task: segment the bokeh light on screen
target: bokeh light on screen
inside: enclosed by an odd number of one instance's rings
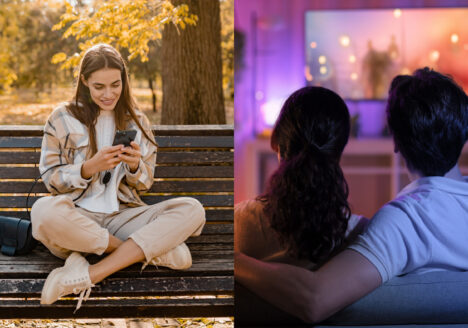
[[[348,47],[349,46],[351,41],[350,40],[349,36],[345,35],[341,35],[343,36],[340,36],[339,41],[341,45],[341,46],[346,47]]]
[[[314,43],[314,47],[305,47],[305,65],[309,67],[307,76],[318,77],[311,80],[306,77],[305,82],[309,85],[319,85],[332,89],[347,99],[386,99],[389,85],[394,76],[403,72],[409,74],[418,68],[426,66],[451,75],[466,91],[468,86],[468,12],[468,8],[436,8],[402,9],[357,10],[319,10],[305,12],[305,31],[306,45]]]

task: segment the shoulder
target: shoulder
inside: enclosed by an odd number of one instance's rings
[[[352,214],[348,222],[348,226],[346,232],[346,236],[352,240],[353,239],[359,234],[365,231],[370,221],[369,219],[361,215],[353,214]]]
[[[59,137],[63,137],[67,135],[72,134],[87,135],[87,130],[85,126],[77,119],[73,115],[68,109],[69,104],[67,101],[56,106],[47,119],[44,129],[45,132],[52,132],[53,129],[54,134]]]
[[[72,113],[69,109],[69,106],[72,104],[69,102],[62,102],[53,109],[47,120],[52,122],[63,119],[72,120],[76,121],[80,124],[82,124]]]
[[[249,226],[249,229],[254,229],[262,230],[262,228],[265,224],[265,219],[263,213],[263,206],[262,202],[254,199],[250,199],[252,200],[247,200],[235,205],[234,211],[235,219],[236,223],[245,227]]]
[[[60,119],[65,116],[71,115],[67,108],[69,104],[68,102],[63,102],[56,106],[50,114],[47,120],[48,121],[52,122],[52,123]]]
[[[388,203],[378,210],[374,215],[370,221],[368,229],[380,229],[384,226],[394,225],[398,225],[402,223],[402,221],[406,221],[410,220],[410,217],[408,207],[408,203],[395,200]]]
[[[142,111],[138,109],[134,109],[134,112],[139,122],[145,130],[151,130],[151,124],[148,118]]]
[[[236,205],[235,206],[235,211],[236,219],[238,218],[257,217],[263,214],[263,206],[261,202],[257,200],[253,199],[252,199],[241,202]]]

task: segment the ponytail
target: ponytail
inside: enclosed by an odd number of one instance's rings
[[[321,263],[343,244],[350,214],[350,209],[347,202],[348,192],[348,187],[337,159],[327,155],[327,151],[313,143],[306,143],[305,148],[290,158],[281,160],[279,167],[271,177],[265,194],[258,198],[264,203],[263,212],[270,221],[271,226],[277,233],[281,244],[286,247],[290,256],[308,259],[316,263]]]

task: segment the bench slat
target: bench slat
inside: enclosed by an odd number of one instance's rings
[[[153,193],[166,193],[189,192],[232,192],[234,185],[234,181],[220,180],[211,180],[207,181],[155,181],[148,192]],[[33,185],[33,181],[0,181],[0,193],[28,193]],[[32,191],[34,193],[48,193],[48,190],[42,182],[38,182]]]
[[[141,278],[137,277],[127,278],[109,278],[94,287],[92,291],[93,297],[105,297],[125,294],[127,296],[137,296],[146,295],[150,296],[165,295],[170,296],[184,294],[188,295],[192,294],[223,294],[231,292],[234,287],[234,277],[224,276],[205,276],[203,277],[147,277]],[[0,281],[1,288],[0,291],[0,297],[6,297],[10,298],[21,297],[39,297],[44,283],[46,279],[5,279]]]
[[[207,235],[216,235],[229,234],[233,234],[233,227],[232,223],[226,223],[224,224],[221,223],[217,224],[207,224],[203,229],[202,234]]]
[[[227,166],[156,166],[154,178],[234,178],[234,170],[232,165]],[[0,167],[0,179],[35,179],[40,175],[38,167]]]
[[[191,151],[177,151],[165,152],[160,150],[157,154],[157,163],[163,164],[194,163],[200,164],[221,163],[228,163],[232,164],[234,159],[234,153],[229,151],[214,151],[210,152],[204,151],[199,151],[195,152]],[[9,152],[0,152],[0,164],[35,164],[39,163],[40,157],[40,152],[24,151],[13,151]]]
[[[233,136],[156,136],[155,138],[159,147],[182,148],[233,148],[234,146]],[[0,138],[0,148],[41,148],[42,141],[42,137],[23,137],[13,136],[11,137],[5,136]]]
[[[18,137],[14,136],[16,137],[0,137],[0,148],[41,148],[42,138],[43,137]]]
[[[27,264],[53,263],[59,263],[61,260],[55,257],[51,257],[49,252],[43,244],[39,244],[34,250],[34,256],[30,257],[29,255],[23,256],[19,256],[11,257],[0,254],[0,264],[12,263],[20,265]],[[231,244],[215,243],[207,243],[205,244],[190,244],[190,250],[193,256],[199,256],[205,254],[211,254],[212,252],[219,251],[218,259],[225,259],[227,255],[233,251]],[[94,255],[89,255],[92,262]],[[96,255],[96,261],[100,258]]]
[[[232,244],[233,242],[233,235],[214,235],[202,234],[201,236],[195,237],[191,237],[187,239],[186,243],[189,245],[197,243],[227,243]]]
[[[234,148],[234,141],[232,136],[188,136],[190,137],[182,136],[156,136],[155,138],[157,143],[159,147],[192,148]]]
[[[76,307],[76,300],[59,301],[53,305],[49,306],[41,306],[38,300],[19,301],[17,300],[2,300],[2,305],[0,308],[0,317],[5,319],[26,318],[110,318],[115,316],[132,318],[141,317],[221,317],[232,316],[234,313],[234,298],[214,298],[212,299],[139,299],[117,300],[89,300],[83,303],[80,309],[75,313],[73,313]]]
[[[206,214],[206,218],[208,222],[224,221],[233,221],[234,216],[233,211],[232,209],[221,209],[215,210],[209,209],[205,209]],[[28,218],[28,215],[26,211],[0,211],[0,216],[8,216],[20,218]]]
[[[186,163],[190,164],[195,163],[228,163],[232,164],[234,160],[234,153],[229,151],[219,152],[220,151],[207,152],[158,152],[156,162],[159,164]]]
[[[36,167],[0,167],[0,179],[36,179],[40,174],[39,169]]]
[[[233,136],[234,132],[234,125],[213,125],[152,125],[152,131],[157,136]],[[42,136],[44,125],[0,125],[0,136]]]
[[[233,206],[234,199],[232,195],[190,195],[190,197],[197,199],[205,206],[214,207]],[[26,200],[27,196],[5,196],[0,198],[0,208],[9,208],[26,207]],[[172,196],[141,196],[142,199],[145,203],[152,204],[156,203],[176,197],[171,195]],[[34,203],[40,197],[30,196],[28,206],[31,207]]]
[[[49,268],[59,267],[63,265],[63,261],[51,255],[49,251],[41,244],[34,251],[34,256],[20,257],[12,257],[0,256],[0,265],[12,265],[21,267],[9,269],[9,276],[13,278],[38,276],[38,278],[49,272]],[[200,270],[200,266],[212,261],[217,264],[218,268],[210,270],[212,275],[218,275],[220,271],[228,271],[232,270],[232,266],[225,264],[232,259],[233,251],[232,244],[227,244],[215,243],[213,244],[191,244],[190,249],[193,259],[196,259],[196,267],[191,270],[182,272],[178,275],[185,276],[196,276],[198,271]],[[173,271],[162,267],[156,268],[152,266],[148,266],[145,271],[140,273],[141,269],[141,265],[136,265],[125,269],[123,276],[120,272],[113,275],[116,277],[125,276],[129,273],[138,273],[138,276],[154,276],[153,271],[157,271],[159,275],[163,276],[172,275]],[[87,256],[89,262],[94,263],[98,262],[101,257],[94,255]],[[23,266],[35,267],[36,271],[32,272],[26,271]],[[2,272],[0,277],[5,277],[6,272]]]
[[[192,197],[198,200],[205,206],[212,206],[210,207],[219,206],[219,207],[226,206],[234,206],[234,199],[233,195],[191,195],[188,197]],[[142,200],[146,203],[154,204],[162,201],[167,200],[174,198],[174,196],[141,196]]]
[[[177,271],[161,267],[157,268],[151,265],[147,266],[140,274],[142,264],[137,264],[115,273],[112,277],[161,277],[179,277],[204,276],[209,275],[213,276],[233,274],[234,267],[232,254],[227,254],[222,258],[200,258],[193,262],[192,267],[186,270]],[[31,263],[31,261],[13,261],[9,262],[5,261],[0,261],[0,278],[5,279],[33,279],[40,278],[45,279],[50,272],[55,268],[63,266],[64,262],[50,254],[46,254],[50,259],[45,259],[43,263]],[[97,257],[89,257],[90,263],[96,263]]]
[[[17,151],[11,151],[7,152],[0,152],[0,164],[34,164],[39,163],[40,157],[40,152],[26,151],[21,152]]]
[[[233,166],[157,166],[155,169],[155,178],[234,178],[234,171]]]
[[[228,224],[208,224],[204,226],[203,231],[202,233],[206,235],[214,235],[229,234],[233,234],[234,232],[234,228],[232,224],[230,223],[226,223]]]

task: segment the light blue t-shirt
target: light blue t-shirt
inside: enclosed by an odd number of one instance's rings
[[[381,208],[372,219],[366,232],[362,234],[350,248],[358,252],[368,259],[378,269],[383,283],[395,276],[411,272],[418,273],[440,270],[464,271],[468,269],[468,177],[464,177],[465,182],[443,177],[425,177],[412,182],[399,193],[396,198]]]

